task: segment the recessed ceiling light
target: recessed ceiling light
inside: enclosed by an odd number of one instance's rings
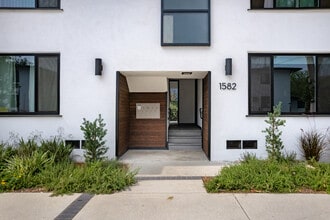
[[[192,72],[183,72],[180,74],[185,75],[192,75]]]

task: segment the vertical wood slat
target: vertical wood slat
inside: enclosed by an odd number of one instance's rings
[[[121,156],[128,150],[129,140],[129,119],[130,121],[129,114],[129,90],[127,82],[126,77],[121,74],[119,74],[119,91],[118,104],[117,102],[118,108],[118,134],[117,153],[116,151],[117,156]]]
[[[203,150],[208,157],[210,157],[209,135],[209,76],[210,78],[209,73],[203,80],[203,112],[202,131],[202,146]]]
[[[129,105],[130,113],[130,120],[129,143],[129,148],[166,148],[166,93],[130,93],[130,107]],[[160,103],[160,119],[136,119],[136,103]]]

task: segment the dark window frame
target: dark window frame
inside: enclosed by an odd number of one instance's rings
[[[251,98],[251,57],[271,57],[271,110],[269,111],[273,111],[274,101],[274,57],[277,56],[315,56],[316,59],[315,64],[315,91],[315,100],[319,99],[318,98],[318,69],[319,67],[318,58],[323,56],[324,57],[330,57],[330,53],[249,53],[248,56],[248,115],[254,116],[255,115],[267,115],[267,112],[255,112],[251,111],[251,105],[252,107]],[[318,112],[318,107],[316,104],[316,111],[314,112],[307,113],[303,112],[299,113],[300,112],[283,112],[280,114],[285,115],[301,116],[322,115],[330,115],[330,109],[329,112]]]
[[[250,0],[250,10],[303,10],[320,9],[330,9],[330,2],[328,3],[321,3],[329,0],[319,0],[319,3],[317,7],[276,7],[276,0],[273,0],[273,8],[255,7],[252,6],[256,4],[252,3],[256,1],[257,0]]]
[[[35,6],[33,7],[0,7],[0,9],[9,9],[14,10],[12,9],[17,10],[15,9],[22,10],[32,10],[30,9],[35,10],[60,10],[61,8],[61,0],[57,0],[57,7],[40,7],[39,5],[39,1],[37,0],[35,0]]]
[[[34,56],[35,68],[35,85],[34,89],[35,93],[34,95],[35,97],[35,101],[34,105],[35,109],[35,112],[0,112],[0,116],[11,116],[38,115],[59,115],[60,113],[60,58],[61,58],[59,53],[0,53],[0,56]],[[57,110],[55,111],[38,111],[38,80],[39,66],[38,58],[40,57],[57,57],[57,66],[58,70],[57,81],[57,101],[56,99],[57,105]]]
[[[161,46],[210,46],[211,44],[211,14],[211,4],[210,0],[207,0],[208,4],[208,9],[164,9],[164,0],[161,0]],[[163,35],[163,31],[164,25],[163,27],[164,15],[164,14],[168,13],[204,13],[208,15],[208,42],[206,43],[164,43]]]
[[[243,140],[242,143],[242,149],[258,149],[258,141],[256,140]]]

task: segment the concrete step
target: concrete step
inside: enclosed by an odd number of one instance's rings
[[[169,150],[197,150],[202,148],[202,146],[200,145],[168,145]]]
[[[169,134],[167,135],[172,136],[201,136],[201,130],[195,129],[191,130],[169,130]]]
[[[201,144],[202,142],[202,138],[200,137],[174,137],[170,136],[168,140],[169,143],[173,143],[178,144],[182,143],[183,144]]]

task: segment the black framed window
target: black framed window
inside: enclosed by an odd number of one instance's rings
[[[46,9],[59,9],[60,7],[60,0],[0,0],[0,8],[11,9],[9,8],[20,9],[35,9],[39,8]]]
[[[60,58],[59,54],[0,54],[0,114],[10,115],[23,114],[59,114],[59,69]]]
[[[282,104],[282,114],[330,114],[330,86],[330,55],[304,54],[249,54],[249,114],[265,114],[272,111],[272,106],[277,105],[280,101]]]
[[[330,8],[330,0],[251,0],[251,9],[306,9],[311,8],[309,9],[322,8]]]
[[[162,46],[210,46],[210,0],[183,0],[179,1],[175,0],[162,0],[162,12],[161,19],[162,25],[161,42]]]

